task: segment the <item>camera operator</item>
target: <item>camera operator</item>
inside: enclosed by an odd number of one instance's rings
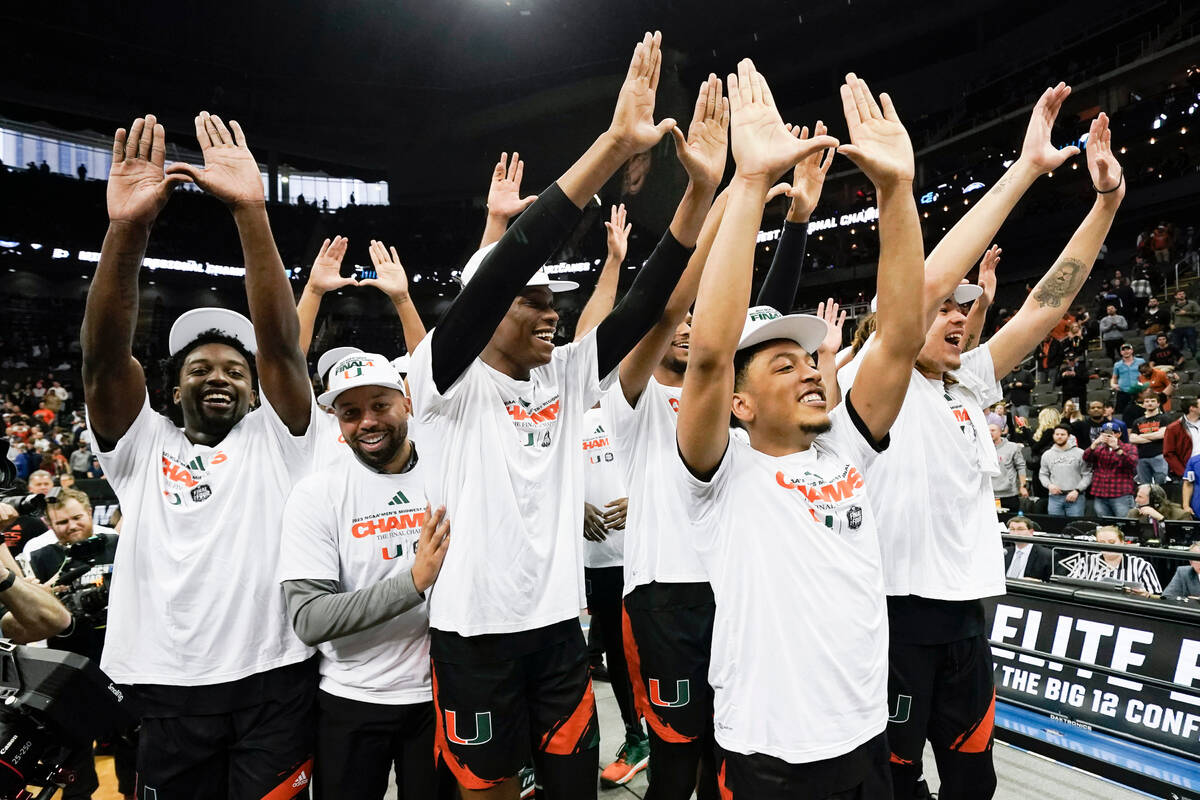
[[[68,627],[71,618],[64,606],[52,595],[43,589],[24,580],[16,563],[6,546],[0,545],[0,601],[7,610],[0,619],[0,630],[5,638],[19,644],[38,641],[54,635]],[[20,516],[12,506],[6,503],[0,503],[0,532],[7,530]]]

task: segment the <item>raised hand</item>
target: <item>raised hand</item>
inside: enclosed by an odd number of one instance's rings
[[[838,152],[847,156],[863,171],[876,187],[912,181],[916,172],[912,144],[888,94],[882,93],[877,103],[866,82],[849,72],[840,92],[852,144],[838,146]]]
[[[514,217],[537,200],[536,194],[521,198],[520,189],[524,167],[523,161],[519,160],[519,153],[513,151],[511,164],[506,153],[502,153],[493,171],[487,199],[488,214],[508,218]]]
[[[152,114],[134,121],[128,132],[123,128],[117,130],[114,137],[112,162],[107,187],[107,210],[111,222],[123,222],[146,226],[151,226],[166,203],[175,184],[192,181],[186,174],[164,174],[165,146],[165,130]]]
[[[847,314],[846,310],[840,310],[839,304],[832,298],[828,298],[827,300],[818,304],[817,316],[825,320],[828,326],[827,334],[818,347],[818,353],[835,354],[841,349],[843,341],[843,329]]]
[[[336,235],[333,240],[325,239],[309,273],[307,287],[318,295],[357,283],[353,276],[343,277],[340,273],[342,261],[348,247],[348,238]]]
[[[608,134],[629,156],[646,151],[658,143],[665,133],[677,125],[674,119],[666,118],[656,125],[653,121],[656,91],[658,86],[661,68],[661,33],[656,31],[653,35],[646,33],[643,40],[636,46],[626,78],[621,88]]]
[[[800,222],[809,220],[819,200],[825,179],[835,155],[835,149],[828,149],[822,152],[817,151],[799,161],[794,168],[791,185],[786,193],[791,199],[788,215],[789,220]],[[827,128],[823,122],[818,120],[813,129],[813,136],[823,136],[827,134]],[[809,128],[805,126],[799,130],[799,140],[804,141],[809,138]]]
[[[983,294],[980,299],[986,304],[989,308],[994,300],[997,285],[996,270],[1003,250],[997,245],[993,244],[984,254],[979,266],[978,284],[983,290]]]
[[[783,123],[765,79],[758,73],[750,59],[745,59],[738,64],[738,75],[730,74],[727,79],[731,118],[730,134],[737,175],[774,182],[784,171],[811,154],[826,148],[838,146],[838,141],[830,136],[815,137],[804,141],[798,140]]]
[[[1122,167],[1116,159],[1111,146],[1111,132],[1109,126],[1109,120],[1106,113],[1102,112],[1091,123],[1086,149],[1086,159],[1094,188],[1099,192],[1109,194],[1117,200],[1123,198],[1125,190]]]
[[[612,206],[610,220],[604,223],[607,235],[607,258],[623,264],[627,251],[628,240],[632,225],[626,222],[626,210],[623,203],[618,206]]]
[[[228,126],[218,117],[203,110],[195,119],[196,134],[204,157],[205,167],[201,169],[187,164],[173,164],[165,171],[169,174],[180,174],[188,177],[203,189],[233,208],[265,204],[262,176],[258,165],[246,144],[244,133],[236,120],[231,120]]]
[[[357,285],[377,288],[395,302],[408,297],[409,286],[406,272],[394,247],[389,250],[381,241],[370,240],[370,255],[376,270],[377,278],[360,280]]]
[[[1051,143],[1051,134],[1055,120],[1063,103],[1071,92],[1071,88],[1061,81],[1057,86],[1047,89],[1035,105],[1026,132],[1019,159],[1031,165],[1040,173],[1046,173],[1060,166],[1069,158],[1079,154],[1079,148],[1073,145],[1058,149]]]
[[[715,190],[724,173],[728,143],[729,103],[722,95],[722,84],[715,74],[711,74],[700,88],[692,120],[686,138],[678,126],[671,128],[677,155],[687,172],[691,182],[697,186]]]

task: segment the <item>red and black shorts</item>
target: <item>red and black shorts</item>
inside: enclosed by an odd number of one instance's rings
[[[437,720],[435,747],[463,788],[480,791],[493,787],[516,775],[533,755],[572,756],[599,748],[599,727],[585,643],[578,620],[572,619],[530,631],[467,637],[431,628],[432,683]],[[593,756],[590,768],[593,782],[596,765]]]
[[[630,679],[637,708],[658,738],[668,743],[696,742],[711,737],[713,724],[713,694],[708,682],[715,608],[711,586],[707,583],[650,583],[636,588],[624,598],[623,634]]]
[[[746,797],[755,800],[875,800],[892,797],[892,787],[888,761],[888,746],[885,734],[881,733],[848,753],[825,760],[801,764],[794,764],[766,754],[741,754],[718,747],[718,783],[722,800],[741,800]]]

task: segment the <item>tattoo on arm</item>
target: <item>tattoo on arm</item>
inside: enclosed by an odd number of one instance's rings
[[[1087,266],[1077,259],[1068,257],[1062,260],[1040,281],[1033,294],[1033,298],[1040,307],[1061,307],[1067,299],[1073,297],[1087,276]]]
[[[1001,194],[1006,191],[1008,186],[1011,182],[1011,175],[1005,174],[993,187],[992,192],[997,195]]]

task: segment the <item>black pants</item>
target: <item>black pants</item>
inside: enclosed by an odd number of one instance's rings
[[[597,568],[585,568],[585,584],[588,607],[591,613],[592,630],[597,631],[606,656],[610,683],[627,733],[642,735],[641,720],[635,706],[622,637],[622,610],[623,566]]]
[[[389,773],[394,766],[399,800],[450,800],[455,796],[454,781],[448,769],[436,763],[434,754],[435,714],[432,701],[403,705],[367,703],[317,692],[317,735],[314,768],[314,795],[317,800],[337,800],[341,798],[382,799],[387,791]]]
[[[221,713],[143,717],[138,746],[138,800],[222,800],[259,800],[265,796],[278,800],[306,795],[311,774],[315,724],[314,711],[315,681],[303,680],[293,684],[273,687],[271,695],[259,703]],[[280,675],[304,675],[302,664],[299,669],[283,668],[271,672]],[[180,687],[182,693],[201,687]]]
[[[687,800],[695,790],[698,800],[714,800],[718,797],[713,732],[713,693],[707,679],[716,606],[709,583],[668,584],[652,583],[634,589],[625,599],[624,640],[636,705],[648,724],[650,747],[649,782],[645,800]]]
[[[888,748],[886,735],[881,733],[848,753],[824,760],[802,764],[793,764],[765,754],[744,755],[718,748],[720,786],[724,800],[881,800],[891,796],[891,783],[888,765]]]
[[[895,800],[911,800],[922,773],[922,757],[926,739],[934,751],[940,783],[940,800],[989,800],[997,788],[992,755],[995,696],[990,646],[985,634],[941,644],[911,644],[892,637],[890,645],[889,699],[890,719],[887,734],[891,752],[892,780]]]

